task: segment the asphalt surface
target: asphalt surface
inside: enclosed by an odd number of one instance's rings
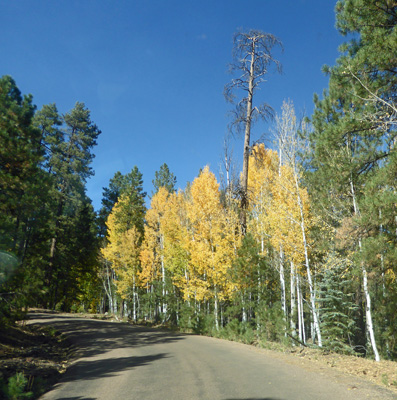
[[[31,315],[31,323],[50,325],[67,335],[74,344],[74,360],[61,381],[49,392],[42,397],[43,400],[97,400],[101,399],[134,400],[307,400],[331,400],[396,399],[390,392],[351,377],[333,377],[318,371],[311,371],[270,356],[266,352],[253,347],[217,339],[141,327],[125,323],[118,323],[46,313],[36,313]]]

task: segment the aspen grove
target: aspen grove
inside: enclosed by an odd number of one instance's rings
[[[273,35],[254,30],[235,34],[234,71],[242,74],[225,87],[230,100],[240,90],[233,121],[234,133],[244,133],[243,172],[235,173],[230,152],[225,148],[223,171],[218,175],[206,165],[184,188],[176,188],[176,177],[165,162],[155,174],[152,193],[148,201],[143,185],[143,176],[137,165],[127,173],[116,172],[103,192],[102,208],[96,213],[86,193],[86,181],[92,174],[93,150],[101,133],[84,103],[77,102],[67,114],[59,113],[55,104],[46,105],[37,111],[31,95],[23,97],[10,75],[0,78],[0,321],[4,326],[16,320],[23,307],[33,306],[65,311],[107,314],[139,324],[160,324],[186,331],[253,343],[280,342],[287,346],[309,346],[376,359],[397,359],[397,148],[397,2],[389,0],[341,0],[336,5],[337,30],[347,37],[334,67],[323,67],[330,84],[322,96],[314,95],[314,111],[310,117],[298,118],[292,100],[285,100],[277,113],[266,103],[256,104],[259,86],[265,85],[271,65],[279,72],[282,64],[271,55],[282,43]],[[252,144],[251,127],[262,120],[267,121],[273,136]]]

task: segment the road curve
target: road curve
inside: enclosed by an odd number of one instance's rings
[[[396,399],[394,395],[387,391],[357,379],[343,377],[337,378],[304,369],[296,365],[291,365],[270,356],[265,352],[253,347],[217,339],[193,335],[186,335],[160,330],[135,326],[124,323],[115,323],[55,314],[36,313],[30,315],[31,323],[50,325],[67,335],[75,345],[75,359],[60,382],[49,392],[42,397],[43,400],[128,400],[289,400],[331,400]]]

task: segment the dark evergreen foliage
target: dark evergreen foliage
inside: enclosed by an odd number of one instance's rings
[[[43,305],[68,310],[79,295],[86,280],[95,275],[96,259],[98,250],[97,233],[94,225],[95,215],[89,199],[85,196],[85,183],[87,178],[93,174],[90,165],[93,158],[92,149],[100,132],[90,117],[90,112],[83,103],[77,103],[71,111],[63,116],[59,115],[55,104],[46,105],[38,112],[32,102],[32,96],[22,96],[13,79],[7,75],[0,79],[0,248],[6,256],[14,254],[18,266],[11,277],[3,284],[2,291],[12,293],[10,298],[2,299],[2,306],[6,303],[14,309],[26,305]]]
[[[172,172],[170,172],[168,165],[165,163],[161,165],[160,170],[155,172],[155,178],[152,182],[155,190],[152,194],[153,195],[157,193],[160,188],[160,187],[164,187],[169,191],[167,192],[171,193],[175,192],[176,178]]]

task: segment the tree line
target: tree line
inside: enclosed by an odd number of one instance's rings
[[[69,113],[60,115],[53,103],[36,112],[31,96],[22,97],[11,77],[3,77],[0,82],[0,160],[2,275],[1,305],[4,314],[12,302],[66,310],[114,313],[140,323],[164,323],[201,333],[236,338],[249,342],[272,340],[304,345],[313,345],[346,353],[396,359],[397,320],[396,245],[397,224],[396,207],[396,162],[397,6],[389,0],[345,0],[336,3],[337,29],[347,37],[334,67],[323,67],[329,78],[329,88],[314,98],[315,109],[311,117],[298,118],[292,100],[286,100],[277,114],[266,104],[256,104],[256,91],[272,68],[278,71],[282,67],[272,54],[281,42],[272,35],[256,30],[237,33],[234,38],[233,79],[225,88],[225,95],[235,106],[231,128],[244,136],[243,171],[240,177],[233,173],[231,156],[226,150],[221,183],[207,166],[185,188],[176,190],[176,178],[165,163],[155,175],[149,209],[146,208],[142,174],[136,166],[127,174],[116,173],[103,192],[102,207],[96,215],[85,193],[85,183],[91,172],[92,150],[100,133],[84,104],[78,102]],[[251,125],[261,119],[273,120],[274,147],[266,148],[263,143],[251,144]],[[12,263],[20,264],[13,276],[4,283]]]
[[[75,298],[90,290],[89,285],[94,281],[98,243],[95,212],[85,192],[86,179],[93,174],[90,164],[94,156],[92,150],[101,131],[91,120],[90,111],[79,101],[68,113],[60,114],[55,104],[44,105],[40,111],[33,104],[31,95],[23,96],[11,76],[3,76],[0,80],[0,213],[1,247],[0,259],[2,266],[1,274],[2,284],[10,273],[12,278],[7,280],[7,287],[2,289],[1,300],[2,310],[6,312],[8,303],[35,304],[50,308],[62,307],[69,309]]]

